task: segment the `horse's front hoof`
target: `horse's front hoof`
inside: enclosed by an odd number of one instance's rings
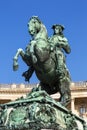
[[[18,70],[19,65],[17,64],[18,65],[13,65],[13,70],[16,71]]]

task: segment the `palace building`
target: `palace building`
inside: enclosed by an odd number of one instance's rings
[[[70,87],[71,91],[71,101],[67,106],[67,108],[73,112],[74,114],[78,115],[83,118],[84,118],[87,123],[87,81],[84,82],[72,82]],[[32,88],[38,85],[39,84],[0,84],[0,104],[7,103],[7,102],[14,101],[14,100],[26,95],[27,94],[31,91]],[[57,93],[50,96],[56,100],[58,100],[60,96],[60,95],[61,94]]]

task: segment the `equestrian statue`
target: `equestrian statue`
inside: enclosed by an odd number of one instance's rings
[[[57,24],[53,25],[52,28],[54,32],[52,36],[50,37],[48,37],[47,29],[40,19],[36,16],[32,16],[29,21],[28,24],[28,31],[32,38],[27,46],[24,51],[20,48],[18,49],[16,54],[13,59],[13,69],[14,71],[18,69],[18,59],[19,55],[22,57],[23,61],[27,64],[28,68],[28,70],[24,72],[23,72],[22,76],[24,76],[26,81],[29,81],[34,71],[35,71],[37,77],[40,81],[38,88],[34,88],[37,90],[44,90],[49,94],[53,94],[57,92],[61,93],[60,94],[60,98],[59,101],[64,104],[65,102],[65,104],[70,101],[70,85],[71,79],[69,71],[67,68],[66,64],[66,60],[65,53],[69,54],[71,51],[68,41],[64,36],[63,34],[64,26]]]

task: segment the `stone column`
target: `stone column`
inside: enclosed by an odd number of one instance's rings
[[[71,110],[74,114],[75,108],[75,98],[72,98],[71,101]]]

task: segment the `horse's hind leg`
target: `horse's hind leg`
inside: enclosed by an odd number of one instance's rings
[[[49,85],[42,82],[40,82],[39,87],[40,90],[44,90],[45,91],[49,94],[52,94],[52,91]]]

